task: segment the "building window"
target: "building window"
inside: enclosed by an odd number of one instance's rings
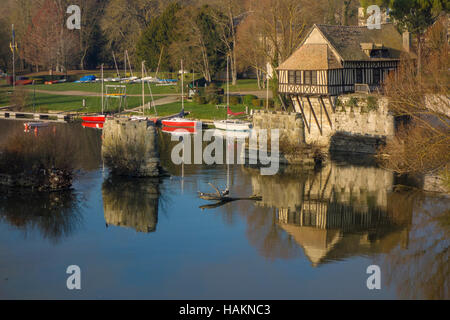
[[[377,85],[380,84],[381,80],[381,74],[380,69],[374,69],[373,72],[373,83]]]
[[[301,71],[289,71],[288,74],[289,79],[288,82],[290,84],[295,84],[300,85],[302,82],[301,75]]]
[[[288,78],[289,76],[288,83],[291,84],[295,84],[295,71],[288,71]]]
[[[317,79],[318,78],[317,71],[311,71],[311,78],[312,82],[311,80],[312,85],[317,85],[318,82]]]
[[[295,83],[299,85],[301,84],[301,71],[296,71],[295,74]]]
[[[304,71],[304,83],[308,85],[317,85],[317,71]]]
[[[355,76],[355,83],[360,84],[364,83],[363,82],[363,70],[361,69],[356,69]]]
[[[310,83],[311,85],[311,71],[304,71],[304,83],[309,85]]]

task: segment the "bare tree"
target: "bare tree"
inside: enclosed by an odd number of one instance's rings
[[[423,54],[428,64],[419,73],[413,60],[404,59],[398,72],[389,74],[384,86],[385,94],[389,97],[391,110],[398,116],[410,119],[393,140],[380,152],[385,158],[385,166],[399,173],[433,173],[449,169],[450,157],[450,102],[449,98],[450,82],[450,74],[449,69],[450,61],[448,53],[449,49],[444,23],[436,23],[428,32],[426,36],[429,40]]]

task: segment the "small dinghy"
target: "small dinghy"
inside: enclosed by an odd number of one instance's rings
[[[201,121],[185,119],[186,118],[173,118],[171,119],[163,120],[162,123],[164,126],[169,127],[188,128],[200,128],[202,127],[202,123]]]
[[[222,120],[220,121],[215,121],[214,124],[217,129],[229,131],[250,131],[253,125],[249,122],[247,122],[239,120]]]
[[[103,123],[106,121],[106,116],[104,115],[95,115],[91,116],[82,116],[82,120],[85,122]]]

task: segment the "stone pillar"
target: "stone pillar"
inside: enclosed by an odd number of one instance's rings
[[[106,120],[103,131],[103,139],[102,152],[106,165],[110,168],[112,173],[118,175],[136,177],[155,177],[160,175],[160,160],[157,139],[157,130],[153,123],[145,121],[131,121],[127,119]]]

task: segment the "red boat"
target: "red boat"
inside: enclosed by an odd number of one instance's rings
[[[106,116],[104,115],[96,115],[92,116],[83,116],[82,119],[85,122],[104,123],[106,120]]]
[[[192,127],[187,127],[183,128],[177,127],[163,127],[162,130],[162,132],[180,135],[186,134],[197,133],[197,132],[196,128]]]
[[[84,128],[88,128],[103,129],[104,125],[104,123],[98,122],[97,123],[93,122],[83,122],[82,125]]]
[[[163,119],[162,124],[167,127],[186,128],[201,128],[202,126],[202,121],[190,120],[183,118],[173,118],[171,119],[164,120]]]

